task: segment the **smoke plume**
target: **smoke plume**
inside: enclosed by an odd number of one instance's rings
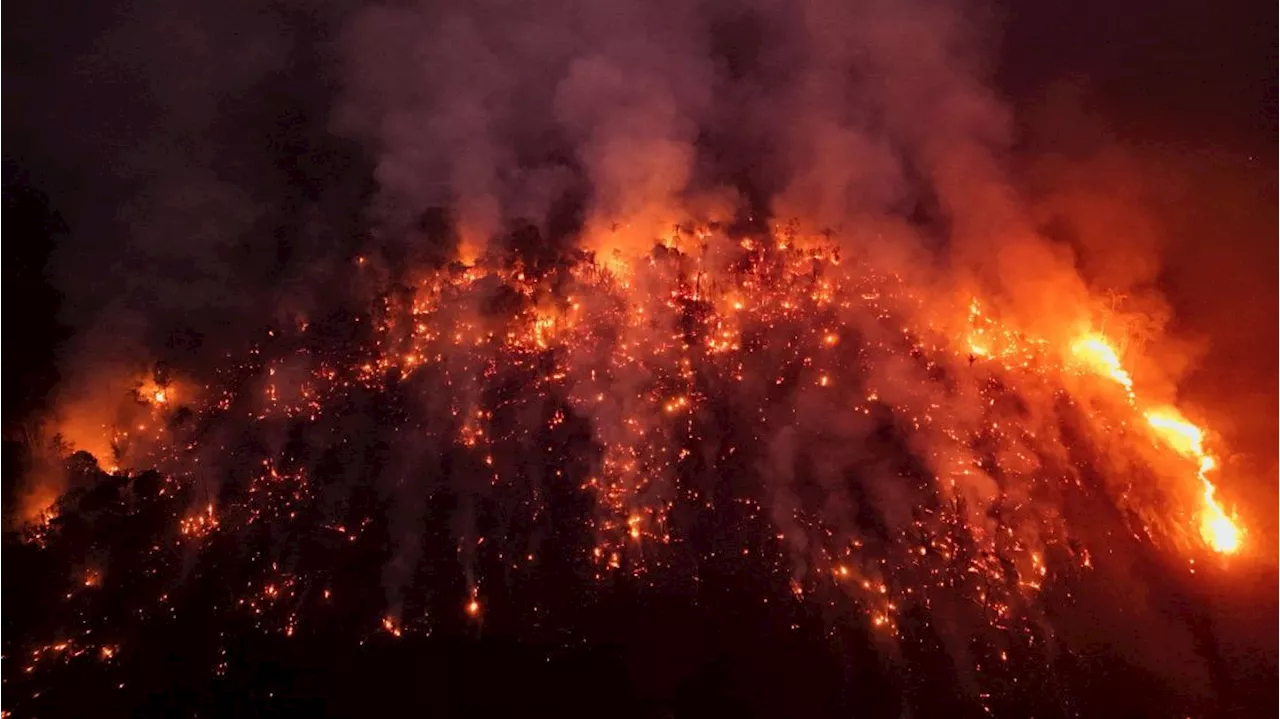
[[[1170,311],[1158,290],[1160,228],[1141,210],[1140,165],[1121,152],[1080,163],[1065,150],[1027,160],[1018,122],[991,82],[996,42],[990,8],[952,0],[580,1],[449,0],[445,2],[140,4],[58,67],[68,88],[91,88],[120,113],[94,138],[68,140],[84,159],[55,178],[109,189],[65,209],[75,230],[53,259],[72,339],[65,345],[50,431],[112,472],[158,466],[200,482],[188,509],[249,507],[287,482],[304,511],[243,511],[243,526],[283,528],[299,514],[354,543],[364,531],[386,533],[381,574],[388,628],[436,607],[433,592],[478,617],[487,582],[503,584],[546,543],[572,545],[592,578],[677,564],[710,510],[761,522],[784,550],[780,563],[798,595],[826,592],[833,575],[883,631],[896,633],[904,601],[934,608],[964,686],[978,685],[963,638],[989,625],[1051,635],[1034,602],[1054,562],[1088,566],[1069,521],[1105,499],[1108,520],[1181,550],[1201,539],[1177,511],[1206,500],[1192,462],[1210,455],[1148,442],[1141,411],[1171,404],[1194,349],[1163,339]],[[1122,362],[1056,374],[1045,367],[1089,365],[1069,349],[1099,335],[1120,339]],[[53,124],[102,101],[60,96],[34,102],[34,124]],[[308,563],[278,544],[272,570],[302,573]],[[968,582],[989,577],[970,602],[935,590]],[[1119,200],[1093,186],[1098,173],[1129,190]],[[37,478],[43,505],[56,474],[45,460]],[[579,518],[589,538],[565,536],[563,517]],[[1160,362],[1143,360],[1148,343],[1162,348]]]

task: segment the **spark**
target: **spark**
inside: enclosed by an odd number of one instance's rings
[[[225,493],[204,478],[209,457],[244,456],[225,437],[318,436],[353,398],[422,390],[443,408],[433,422],[402,421],[393,430],[443,449],[449,465],[477,471],[489,501],[512,493],[536,525],[548,517],[547,487],[581,492],[590,506],[577,556],[602,587],[617,578],[656,583],[656,574],[711,561],[770,561],[796,601],[824,601],[824,591],[845,597],[877,632],[896,637],[908,607],[930,607],[944,590],[972,597],[990,626],[1004,632],[1062,574],[1092,567],[1088,548],[1061,553],[1078,540],[1044,488],[1061,486],[1065,472],[1040,451],[1056,437],[1016,407],[1049,397],[1074,399],[1079,374],[1101,377],[1123,389],[1127,402],[1063,403],[1100,428],[1146,426],[1137,436],[1161,489],[1188,487],[1187,459],[1196,465],[1195,519],[1177,507],[1177,528],[1224,555],[1242,549],[1246,528],[1223,508],[1211,477],[1219,467],[1204,430],[1172,407],[1153,406],[1109,339],[1092,330],[1055,343],[1015,327],[978,299],[944,303],[866,258],[843,259],[829,241],[785,231],[746,239],[699,229],[692,234],[730,259],[715,266],[679,232],[662,240],[662,252],[643,260],[606,253],[567,260],[553,272],[465,249],[462,266],[421,270],[401,297],[389,295],[358,320],[371,337],[328,352],[287,346],[295,326],[273,333],[206,386],[180,377],[181,398],[196,420],[178,424],[174,385],[131,384],[131,414],[105,431],[130,451],[118,453],[123,473],[159,467],[169,535],[154,542],[155,565],[180,564],[166,554],[173,541],[192,552],[206,551],[225,536],[298,536],[332,498],[331,478],[300,458],[292,441],[257,453]],[[872,537],[847,517],[831,516],[825,495],[805,505],[814,474],[853,475],[840,457],[880,432],[904,435],[914,468],[895,477],[895,486],[922,488],[911,518]],[[237,610],[265,629],[291,636],[316,589],[326,603],[334,597],[327,568],[289,571],[288,547],[251,556],[252,571],[235,589]],[[459,617],[444,599],[451,621],[481,621],[477,569],[486,561],[513,568],[534,558],[518,537],[487,529],[488,537],[455,538],[469,588]],[[672,561],[692,544],[687,517],[736,513],[760,523],[769,545],[718,546],[693,562]],[[355,509],[317,522],[316,542],[338,554],[383,541],[381,520]],[[360,622],[400,638],[402,612],[410,603],[374,607]],[[31,542],[55,540],[60,507],[51,499],[47,518],[27,531]],[[336,586],[343,601],[324,605],[330,614],[361,593]],[[143,610],[165,616],[175,610],[166,596]],[[754,492],[752,481],[764,481],[785,503]],[[1107,495],[1127,510],[1143,498]],[[566,437],[587,436],[590,450],[577,450]],[[712,475],[725,478],[727,492],[703,483]],[[487,309],[497,295],[511,302],[504,310]],[[335,451],[351,446],[341,432],[334,432]],[[95,572],[84,574],[85,587],[100,581]]]

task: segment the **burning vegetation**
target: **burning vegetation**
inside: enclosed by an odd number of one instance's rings
[[[987,73],[986,38],[969,5],[945,0],[699,3],[623,0],[537,4],[449,2],[325,3],[313,10],[227,6],[228,17],[182,23],[200,41],[172,41],[173,16],[142,3],[73,67],[129,79],[128,112],[50,113],[125,118],[113,132],[74,134],[108,146],[64,164],[103,173],[98,212],[84,212],[49,260],[68,330],[42,431],[33,432],[18,525],[6,549],[55,601],[24,608],[22,636],[7,638],[6,712],[51,713],[57,676],[90,677],[102,696],[145,692],[125,668],[175,664],[229,683],[245,674],[257,640],[338,653],[369,645],[399,652],[429,638],[508,637],[556,658],[610,637],[629,610],[669,602],[732,634],[744,615],[783,635],[813,631],[831,645],[872,647],[859,670],[881,671],[904,697],[951,686],[966,708],[1022,716],[1046,697],[1058,715],[1079,714],[1056,682],[1074,658],[1058,611],[1112,579],[1100,576],[1135,556],[1190,585],[1261,557],[1269,529],[1240,491],[1246,484],[1221,435],[1174,388],[1182,370],[1154,345],[1168,320],[1154,242],[1142,235],[1141,210],[1103,201],[1085,223],[1094,194],[1054,198],[1054,168],[1038,173]],[[182,61],[123,52],[161,39]]]
[[[973,295],[949,305],[921,295],[909,278],[877,270],[873,260],[788,228],[746,235],[707,227],[675,230],[643,256],[603,264],[586,252],[535,261],[513,253],[421,271],[367,312],[272,328],[195,392],[144,386],[130,396],[146,410],[127,427],[103,427],[113,453],[101,470],[82,452],[76,472],[92,474],[88,489],[64,497],[27,531],[28,541],[69,551],[112,527],[151,523],[160,533],[128,548],[110,547],[106,566],[135,566],[128,578],[95,570],[70,591],[76,612],[95,612],[92,594],[116,581],[129,581],[142,605],[116,609],[137,622],[173,611],[171,598],[186,574],[238,577],[207,600],[217,619],[291,636],[312,624],[335,621],[335,607],[350,601],[342,621],[395,637],[492,620],[480,598],[499,590],[507,623],[527,616],[535,627],[567,621],[538,600],[516,607],[545,570],[597,589],[628,582],[659,593],[693,583],[709,565],[738,560],[769,573],[760,597],[783,585],[797,600],[855,609],[872,633],[891,645],[921,641],[909,617],[949,607],[1000,656],[1036,651],[1053,637],[1038,600],[1054,583],[1080,581],[1116,534],[1184,555],[1189,565],[1247,550],[1247,531],[1219,498],[1211,477],[1217,466],[1204,432],[1173,407],[1150,403],[1109,339],[1088,325],[1073,328],[1061,345],[1008,324]],[[105,626],[33,651],[30,675],[48,658],[83,655],[111,662],[124,647]],[[382,565],[383,600],[351,585],[353,563]],[[1104,533],[1079,534],[1074,526],[1102,505],[1113,518]],[[979,676],[998,665],[976,659]]]

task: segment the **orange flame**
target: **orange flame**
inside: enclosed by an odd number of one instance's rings
[[[1201,537],[1213,551],[1223,554],[1233,554],[1242,547],[1244,530],[1225,511],[1215,497],[1216,487],[1208,478],[1208,473],[1217,467],[1217,461],[1204,447],[1204,431],[1188,420],[1175,407],[1158,407],[1144,412],[1144,417],[1159,439],[1181,456],[1197,460],[1197,476],[1201,484],[1203,508],[1200,513],[1199,530]],[[1072,345],[1072,354],[1094,371],[1113,380],[1124,387],[1131,404],[1138,404],[1131,375],[1125,370],[1118,354],[1101,334],[1089,333],[1077,339]]]
[[[1124,368],[1117,353],[1102,335],[1091,333],[1078,338],[1071,347],[1072,354],[1094,371],[1113,380],[1124,387],[1131,401],[1135,399],[1132,377]]]
[[[1215,497],[1216,488],[1206,475],[1218,466],[1216,459],[1204,449],[1204,435],[1200,428],[1186,419],[1173,407],[1163,407],[1146,412],[1144,416],[1157,435],[1176,452],[1183,456],[1195,459],[1198,464],[1198,477],[1202,484],[1202,497],[1204,505],[1200,518],[1200,535],[1214,551],[1224,554],[1233,554],[1241,548],[1243,531],[1226,513]]]

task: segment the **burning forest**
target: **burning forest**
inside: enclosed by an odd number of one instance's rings
[[[1171,314],[1148,264],[1119,260],[1104,274],[1081,259],[1092,251],[1042,233],[1014,166],[1012,114],[985,79],[980,18],[954,3],[609,3],[565,7],[392,3],[250,19],[234,9],[210,16],[211,35],[249,28],[228,67],[190,80],[224,102],[217,107],[138,58],[132,66],[159,96],[179,98],[126,163],[131,184],[100,248],[72,233],[53,255],[69,331],[48,407],[29,418],[5,550],[34,597],[6,611],[5,715],[73,712],[78,687],[108,708],[220,713],[310,711],[254,672],[304,655],[380,653],[412,676],[415,660],[486,668],[475,647],[500,639],[548,664],[582,661],[584,650],[687,621],[787,646],[789,634],[821,637],[848,670],[830,681],[844,705],[879,714],[1082,715],[1099,709],[1079,688],[1093,672],[1080,625],[1112,584],[1172,595],[1173,606],[1247,569],[1274,565],[1269,510],[1244,506],[1242,464],[1199,404],[1182,401],[1165,326]],[[307,119],[286,112],[265,135],[246,134],[228,99],[285,95],[312,86]],[[168,15],[145,10],[91,55],[101,62]],[[1151,710],[1216,714],[1229,704],[1191,691]],[[168,706],[150,686],[208,678]],[[193,68],[211,62],[199,49],[168,49]],[[292,159],[256,171],[263,147]],[[678,639],[649,662],[678,661]],[[1218,671],[1213,693],[1234,686]]]

